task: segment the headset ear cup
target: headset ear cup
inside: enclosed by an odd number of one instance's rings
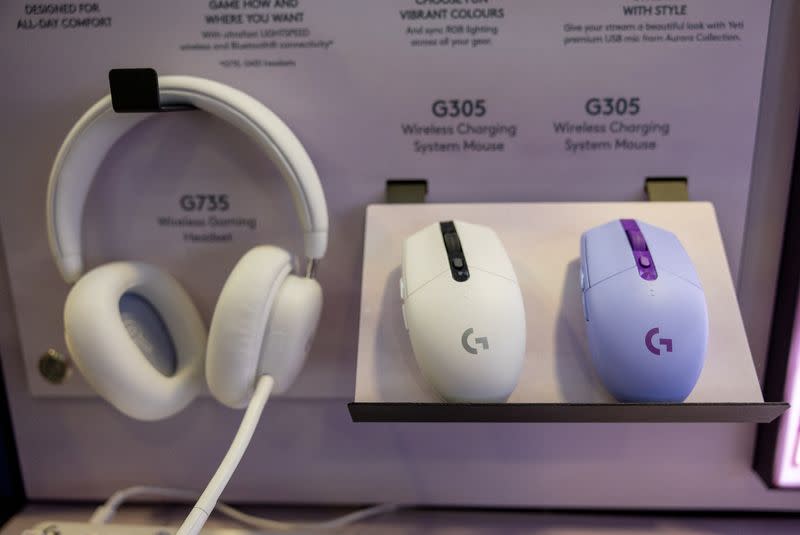
[[[66,343],[75,363],[91,386],[121,412],[139,420],[156,420],[172,416],[190,403],[202,388],[206,335],[202,319],[188,295],[174,278],[162,270],[148,264],[131,262],[116,262],[101,266],[89,272],[72,287],[65,305],[64,318]],[[125,296],[134,296],[164,329],[176,361],[174,373],[166,375],[157,369],[141,348],[149,343],[144,334],[135,330],[121,312],[122,301]]]
[[[284,393],[293,383],[304,363],[318,324],[323,301],[321,288],[318,282],[313,279],[289,275],[283,283],[273,304],[259,360],[259,375],[271,375],[275,381],[273,392],[277,394]]]
[[[283,283],[291,271],[290,256],[285,250],[272,246],[259,246],[248,251],[238,262],[226,280],[217,302],[210,327],[206,358],[206,377],[210,391],[220,402],[234,408],[246,407],[252,395],[258,372],[260,354],[273,304]]]

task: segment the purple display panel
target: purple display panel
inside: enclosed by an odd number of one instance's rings
[[[638,226],[636,220],[630,219],[621,219],[620,221],[625,232],[632,249],[633,256],[641,278],[650,281],[656,280],[658,276],[656,268],[645,238]]]

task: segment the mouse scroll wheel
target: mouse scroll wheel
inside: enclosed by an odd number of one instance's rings
[[[648,249],[646,241],[644,237],[640,231],[625,230],[633,251],[647,251]]]
[[[453,233],[449,233],[444,235],[444,239],[448,250],[452,251],[458,248],[460,244],[459,240],[457,235]]]

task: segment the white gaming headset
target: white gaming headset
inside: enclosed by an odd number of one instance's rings
[[[119,114],[112,110],[111,95],[102,98],[83,115],[68,134],[52,166],[47,195],[47,224],[51,251],[64,280],[73,284],[64,309],[65,339],[73,360],[92,387],[119,410],[136,419],[151,420],[169,417],[188,405],[203,387],[203,372],[212,395],[226,405],[239,408],[248,405],[260,376],[271,376],[274,381],[273,391],[282,392],[290,386],[302,366],[319,319],[323,291],[313,276],[316,261],[323,257],[327,243],[328,218],[324,194],[315,167],[298,139],[282,120],[254,98],[221,83],[189,76],[158,76],[160,105],[192,105],[232,124],[250,136],[277,167],[289,186],[304,234],[304,251],[307,261],[305,276],[292,275],[290,253],[268,244],[251,249],[238,262],[225,283],[216,304],[208,336],[198,311],[177,280],[160,268],[141,262],[111,262],[85,273],[81,250],[81,226],[85,200],[97,170],[109,149],[125,133],[151,113]],[[170,353],[173,364],[159,363],[158,351]],[[163,333],[149,341],[142,333],[148,329]]]

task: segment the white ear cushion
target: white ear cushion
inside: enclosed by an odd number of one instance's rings
[[[301,370],[318,324],[323,302],[321,286],[313,279],[289,275],[284,281],[272,306],[264,340],[261,348],[258,375],[271,375],[274,379],[273,394],[282,394],[290,387]]]
[[[210,327],[206,358],[206,377],[210,391],[220,402],[234,408],[245,407],[250,400],[255,385],[261,348],[272,305],[283,282],[291,271],[290,255],[282,249],[272,246],[259,246],[248,251],[239,261],[230,274],[219,296]]]
[[[69,294],[65,306],[64,317],[66,342],[73,359],[86,379],[95,390],[123,413],[140,420],[154,420],[169,417],[184,408],[195,397],[202,387],[206,337],[203,321],[188,295],[174,278],[162,270],[148,264],[132,262],[116,262],[101,266],[89,272],[74,285]],[[169,332],[178,359],[174,375],[165,376],[154,367],[134,342],[124,324],[119,309],[120,298],[127,293],[136,293],[156,309]]]

